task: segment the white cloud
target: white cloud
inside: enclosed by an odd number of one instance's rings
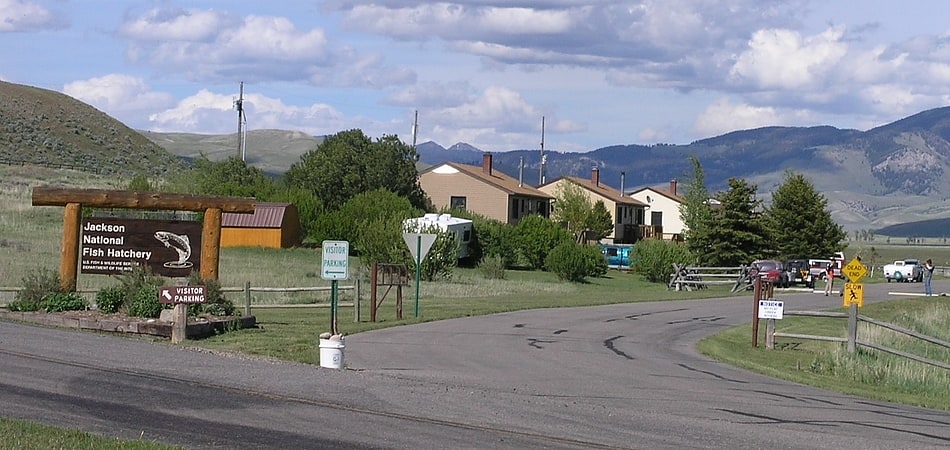
[[[151,91],[148,85],[142,79],[127,75],[119,74],[110,74],[105,76],[76,81],[66,84],[63,88],[63,93],[83,101],[102,110],[118,114],[129,111],[147,111],[173,104],[174,100],[170,94]]]
[[[826,74],[835,70],[837,65],[849,50],[847,44],[841,40],[845,30],[833,27],[818,35],[803,37],[796,31],[784,29],[757,30],[748,44],[749,49],[740,54],[730,73],[738,82],[750,82],[755,87],[766,89],[800,89],[818,84]]]
[[[708,106],[696,119],[693,129],[694,134],[699,137],[707,137],[720,135],[729,132],[742,129],[752,129],[767,126],[780,125],[785,123],[784,119],[774,107],[757,107],[746,104],[733,104],[727,99],[722,99],[717,102]]]
[[[281,100],[257,94],[247,94],[243,104],[249,129],[285,129],[302,131],[314,135],[333,133],[344,129],[345,121],[342,114],[329,105],[321,104],[313,104],[304,107],[288,105]],[[236,113],[233,96],[219,94],[206,90],[202,90],[197,93],[181,100],[174,107],[152,114],[149,118],[151,125],[149,129],[153,131],[217,133],[223,134],[236,132]]]
[[[68,26],[68,21],[59,13],[52,11],[35,1],[17,0],[0,0],[0,32],[29,32],[53,29],[61,29]]]
[[[238,18],[214,10],[154,9],[141,16],[131,18],[119,28],[119,35],[130,41],[126,53],[131,61],[151,67],[162,76],[183,76],[204,82],[269,81],[305,82],[318,86],[357,86],[377,88],[410,83],[415,80],[415,73],[408,68],[388,66],[379,53],[364,53],[342,46],[334,47],[323,28],[300,29],[288,18],[271,16],[253,15]]]

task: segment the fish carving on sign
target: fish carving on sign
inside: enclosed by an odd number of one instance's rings
[[[163,243],[166,247],[174,249],[178,254],[178,260],[165,262],[163,267],[170,268],[191,268],[193,264],[188,260],[192,253],[189,236],[185,235],[181,235],[166,231],[156,231],[153,236],[159,241]]]

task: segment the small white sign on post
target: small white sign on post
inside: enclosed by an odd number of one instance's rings
[[[348,241],[323,241],[322,246],[322,278],[325,280],[343,280],[348,279],[349,244]]]
[[[768,300],[760,300],[758,310],[758,318],[763,319],[782,319],[784,310],[784,301]]]

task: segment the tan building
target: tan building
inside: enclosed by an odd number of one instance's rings
[[[458,208],[514,225],[527,215],[538,214],[544,217],[549,217],[552,197],[545,193],[497,170],[492,167],[492,154],[485,153],[481,167],[449,162],[431,167],[419,173],[420,185],[431,199],[436,208]]]
[[[648,207],[645,223],[661,230],[663,239],[674,240],[681,240],[685,227],[680,214],[680,206],[685,200],[677,191],[677,180],[671,180],[668,187],[645,187],[631,192],[629,196],[645,203]]]
[[[220,247],[250,247],[287,248],[299,245],[302,239],[300,221],[296,207],[289,203],[262,203],[255,204],[254,212],[249,214],[233,213],[222,213],[222,217]]]
[[[622,194],[623,184],[622,178],[619,190],[601,183],[599,169],[595,167],[592,170],[590,179],[568,176],[559,178],[538,188],[540,190],[555,197],[566,183],[571,183],[580,187],[592,204],[601,201],[611,215],[614,225],[614,231],[605,238],[616,244],[631,244],[644,237],[650,237],[650,230],[643,229],[646,204],[638,200]],[[553,207],[557,207],[556,201]]]

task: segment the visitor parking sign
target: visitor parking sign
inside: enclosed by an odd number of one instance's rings
[[[343,280],[348,279],[349,244],[348,241],[323,241],[322,246],[322,278],[325,280]]]

